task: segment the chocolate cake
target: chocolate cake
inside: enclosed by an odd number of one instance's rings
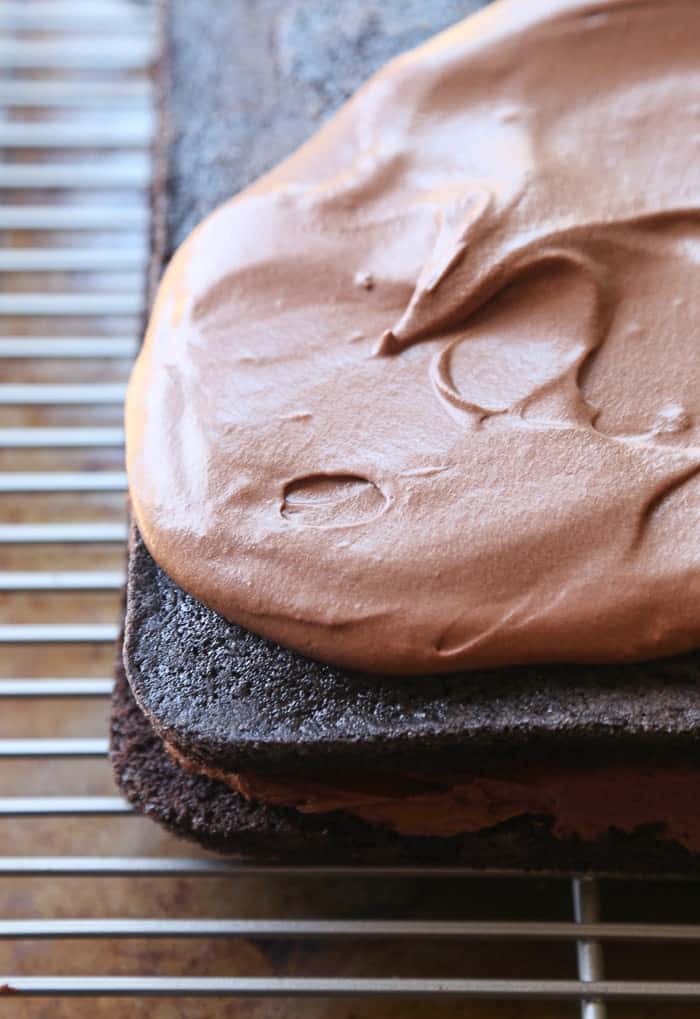
[[[572,226],[570,208],[546,189],[529,208],[527,186],[504,200],[493,181],[474,172],[466,193],[431,195],[428,220],[443,224],[414,294],[390,279],[402,250],[384,262],[355,235],[347,265],[355,303],[380,301],[349,346],[371,342],[371,366],[406,356],[423,371],[416,349],[442,345],[431,365],[437,430],[463,429],[532,490],[501,518],[503,539],[492,560],[468,559],[460,535],[482,541],[475,523],[447,525],[455,565],[431,545],[434,559],[401,557],[402,527],[413,541],[412,518],[427,483],[434,513],[444,520],[443,462],[411,461],[404,471],[407,494],[390,549],[380,548],[378,583],[365,557],[345,568],[324,525],[329,500],[341,530],[386,515],[386,481],[369,481],[368,460],[293,478],[282,486],[278,529],[261,540],[248,492],[274,471],[275,437],[253,411],[250,432],[219,409],[202,338],[228,332],[239,343],[242,317],[272,296],[285,309],[307,284],[304,274],[280,285],[286,239],[277,245],[274,281],[235,265],[212,282],[204,261],[230,257],[249,221],[212,217],[195,235],[205,253],[174,261],[153,314],[151,334],[130,392],[129,471],[137,521],[131,539],[123,663],[114,697],[113,758],[118,783],[139,810],[216,850],[273,858],[458,863],[474,866],[687,873],[699,870],[700,830],[692,794],[698,775],[697,529],[696,440],[697,367],[683,258],[698,200],[697,175],[682,176],[673,147],[648,176],[650,207],[630,209],[624,186],[605,190],[606,221],[593,206]],[[447,2],[407,13],[403,4],[306,5],[271,1],[253,15],[243,6],[173,1],[168,8],[165,108],[170,127],[156,259],[161,268],[201,217],[289,153],[381,64],[478,5]],[[359,173],[361,190],[379,174],[378,216],[386,230],[385,192],[406,169],[385,114],[431,101],[437,126],[467,67],[491,104],[485,115],[505,136],[477,135],[488,159],[527,161],[536,132],[530,90],[547,111],[553,102],[541,74],[560,70],[555,114],[572,105],[587,62],[599,71],[624,34],[630,49],[604,92],[611,124],[585,121],[553,136],[575,178],[574,144],[592,127],[610,135],[609,171],[656,110],[652,85],[692,64],[691,29],[700,12],[681,2],[652,7],[619,0],[527,4],[510,0],[393,65],[344,112],[346,134],[377,131],[389,154]],[[320,141],[254,187],[250,199],[263,248],[287,215],[286,236],[315,224],[307,244],[323,247],[310,284],[342,332],[348,322],[323,244],[346,245],[347,181],[333,186],[321,221],[298,176],[333,161]],[[666,327],[680,339],[669,389],[658,376],[659,354],[643,340],[636,389],[655,400],[634,423],[625,392],[611,408],[615,375],[594,352],[618,328],[659,322],[644,304],[652,275],[664,281],[663,260],[671,260],[669,306],[679,321]],[[539,300],[556,323],[585,322],[596,344],[575,336],[561,364],[558,338],[511,363],[497,379],[479,377],[480,363],[445,365],[445,336],[453,358],[464,315],[491,338],[524,314],[537,323]],[[191,403],[192,378],[228,446],[223,466],[253,479],[240,497],[248,512],[235,516],[235,499],[202,501],[196,473],[212,454]],[[341,398],[315,403],[287,362],[271,386],[292,388],[279,435],[323,413],[342,414]],[[504,583],[519,593],[531,583],[540,606],[555,591],[550,611],[526,614],[513,628],[491,626]],[[478,568],[484,608],[456,624],[448,611],[466,564]],[[494,207],[538,226],[546,240],[513,251],[498,218],[480,234]],[[158,329],[172,335],[195,320],[210,324],[158,355]],[[184,272],[195,272],[194,311],[183,313],[176,291]],[[584,376],[588,388],[564,422],[560,394]],[[401,613],[371,614],[366,609],[393,587]],[[518,437],[505,432],[504,390],[518,403]],[[543,364],[556,367],[526,399],[518,386]],[[503,491],[497,475],[475,507],[482,516]],[[279,605],[312,606],[316,617],[300,626]],[[408,229],[412,246],[423,244],[422,205]],[[629,371],[629,344],[619,346],[612,368]],[[236,383],[231,392],[245,405],[257,388]],[[360,448],[368,423],[361,416],[351,439]],[[613,294],[601,265],[630,292]],[[474,246],[482,278],[464,269]],[[327,624],[330,610],[347,613],[347,625]],[[488,640],[469,639],[476,618]],[[257,361],[246,338],[237,355]],[[186,380],[174,398],[165,379]],[[412,457],[422,435],[405,443]]]

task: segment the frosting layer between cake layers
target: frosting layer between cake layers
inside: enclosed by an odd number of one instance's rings
[[[700,256],[700,5],[693,0],[503,0],[386,66],[298,152],[208,217],[176,253],[163,279],[127,397],[127,453],[130,491],[137,523],[153,556],[181,587],[233,621],[312,657],[361,670],[416,674],[542,661],[628,661],[682,652],[700,644],[700,303],[697,298]]]
[[[657,829],[657,837],[676,841],[693,852],[700,852],[700,820],[697,809],[697,791],[700,769],[691,765],[609,765],[597,768],[527,766],[486,775],[453,774],[439,777],[416,774],[378,772],[326,774],[316,779],[231,772],[193,761],[166,743],[167,752],[187,771],[221,781],[248,800],[269,805],[291,807],[305,814],[324,814],[338,810],[402,834],[447,837],[487,829],[515,817],[541,816],[555,837],[563,838],[574,836],[593,842],[612,828],[630,833],[648,825]]]

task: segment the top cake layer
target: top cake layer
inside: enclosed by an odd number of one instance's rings
[[[501,2],[387,66],[300,151],[209,217],[178,251],[163,281],[130,389],[127,410],[128,469],[136,519],[153,556],[182,587],[228,618],[311,656],[363,670],[422,673],[535,661],[622,661],[680,652],[699,645],[699,312],[694,293],[700,236],[700,79],[697,68],[700,7],[693,2],[512,2]]]

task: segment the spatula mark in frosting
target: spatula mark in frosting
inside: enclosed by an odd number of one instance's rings
[[[615,250],[615,261],[626,246],[643,248],[646,230],[666,219],[672,228],[677,213],[612,224],[589,223],[584,229],[562,230],[532,240],[519,250],[499,252],[474,269],[465,258],[467,243],[442,228],[399,323],[384,333],[374,353],[378,356],[396,356],[416,342],[446,338],[447,342],[434,359],[429,370],[433,387],[452,415],[459,414],[473,426],[495,416],[514,415],[524,420],[587,426],[615,435],[606,425],[611,407],[588,400],[588,379],[597,354],[610,342],[619,343],[619,337],[610,335],[611,323],[620,310],[623,290],[601,252]],[[675,401],[650,407],[640,394],[639,407],[653,423],[617,433],[620,438],[643,437],[649,439],[678,437],[692,427],[692,415]],[[520,297],[520,319],[511,324],[511,335],[494,335],[490,328],[501,312],[514,310],[513,293]],[[490,203],[485,200],[471,226],[476,227]],[[522,336],[522,309],[527,308],[528,328]],[[684,310],[686,301],[675,300],[672,308]]]
[[[333,474],[315,473],[296,478],[285,485],[280,513],[284,518],[297,526],[326,529],[348,527],[362,524],[380,515],[387,508],[387,499],[379,487],[367,478],[354,474]]]
[[[700,224],[696,216],[671,214],[611,232],[607,253],[622,272],[614,318],[604,343],[586,360],[579,377],[579,386],[587,399],[599,409],[592,424],[599,433],[624,440],[637,439],[654,445],[683,447],[698,446],[697,420],[700,409],[698,388],[692,366],[697,363],[697,339],[700,332],[700,313],[697,302],[687,297],[696,288],[700,261]],[[687,365],[689,370],[672,371],[672,365]]]
[[[435,652],[442,658],[454,657],[465,652],[468,648],[476,648],[495,633],[502,629],[506,629],[513,620],[522,621],[533,616],[533,610],[527,608],[527,598],[524,597],[522,605],[519,601],[509,609],[490,626],[484,627],[475,624],[475,619],[462,615],[451,620],[438,634],[433,645]]]
[[[629,548],[629,555],[638,554],[644,542],[653,545],[655,525],[665,512],[680,509],[685,520],[684,537],[690,545],[698,541],[693,536],[698,534],[698,525],[700,521],[696,508],[699,493],[698,483],[700,479],[700,461],[680,467],[653,491],[650,496],[639,509],[634,536]],[[680,503],[685,501],[686,505],[681,510]]]
[[[501,290],[471,319],[471,324],[437,354],[431,365],[431,379],[436,392],[451,412],[469,417],[474,425],[488,418],[505,414],[562,424],[589,423],[593,413],[577,386],[577,377],[583,363],[604,339],[613,302],[601,267],[588,257],[573,251],[545,249],[534,262],[521,267]],[[528,308],[529,327],[526,337],[522,333],[522,308]]]
[[[438,231],[431,254],[424,264],[409,303],[398,322],[382,335],[375,353],[381,356],[399,352],[414,341],[433,331],[436,327],[434,295],[438,289],[450,276],[467,252],[470,238],[475,232],[477,227],[487,216],[493,204],[493,192],[485,185],[474,185],[464,194],[456,197],[448,187],[442,195],[428,197],[438,203],[437,213]]]

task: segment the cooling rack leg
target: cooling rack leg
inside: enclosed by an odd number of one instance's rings
[[[572,883],[574,914],[576,923],[594,923],[600,919],[600,904],[599,887],[595,878],[574,878]],[[604,979],[604,972],[602,948],[599,942],[581,939],[577,943],[577,958],[579,979],[584,982],[596,981]],[[584,999],[581,1003],[581,1019],[607,1019],[607,1009],[604,1002]]]

